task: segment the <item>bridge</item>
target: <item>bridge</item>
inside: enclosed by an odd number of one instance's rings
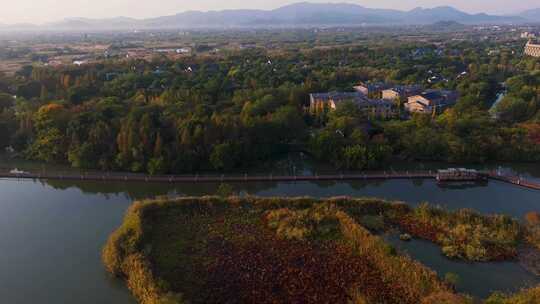
[[[284,182],[307,181],[335,181],[384,180],[413,179],[435,179],[439,182],[460,182],[449,180],[441,180],[437,171],[407,171],[369,172],[353,174],[305,175],[292,176],[292,175],[250,175],[246,174],[240,175],[151,175],[125,173],[91,172],[87,173],[65,172],[43,172],[39,173],[23,172],[13,172],[0,170],[0,178],[16,179],[51,180],[88,181],[144,182],[163,183],[215,183],[258,182]],[[518,176],[502,175],[495,171],[484,171],[480,173],[489,180],[493,180],[535,190],[540,190],[540,182],[525,179]]]
[[[210,183],[221,182],[280,182],[303,181],[315,181],[319,180],[323,181],[342,180],[373,180],[396,179],[425,179],[436,178],[437,173],[434,171],[417,171],[413,172],[373,172],[357,174],[309,175],[299,175],[295,176],[289,175],[249,175],[247,174],[239,175],[154,175],[154,176],[141,174],[125,173],[82,173],[78,174],[74,173],[58,173],[0,172],[0,178],[27,179],[71,180],[84,181],[115,181],[138,182],[180,183],[202,183],[206,182]]]
[[[536,190],[540,190],[540,182],[537,182],[519,177],[520,176],[501,175],[495,172],[491,172],[490,171],[489,176],[490,179],[499,181],[530,189]]]

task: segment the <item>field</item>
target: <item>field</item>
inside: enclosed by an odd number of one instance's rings
[[[104,263],[110,272],[125,279],[131,291],[141,303],[405,303],[472,303],[470,298],[456,293],[450,283],[439,278],[436,273],[408,257],[400,255],[376,234],[381,231],[399,229],[440,244],[447,256],[469,260],[497,260],[515,258],[508,253],[527,240],[520,224],[506,217],[483,217],[467,211],[452,213],[425,205],[415,210],[401,203],[394,203],[373,199],[359,199],[337,198],[327,200],[271,198],[230,198],[204,197],[200,198],[136,202],[129,210],[122,225],[110,238],[103,251]],[[540,290],[536,288],[514,296],[494,295],[485,303],[537,303]],[[478,232],[469,238],[458,238],[459,232],[447,230],[445,224],[463,226],[461,230]],[[446,240],[428,232],[433,225],[447,234]],[[423,221],[422,215],[430,214],[431,222]],[[493,233],[480,233],[487,229]]]

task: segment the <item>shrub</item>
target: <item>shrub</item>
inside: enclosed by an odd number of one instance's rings
[[[385,229],[385,225],[383,216],[378,215],[364,215],[366,216],[361,216],[359,219],[359,223],[363,226],[370,230],[377,231],[381,231]]]
[[[275,230],[278,236],[282,238],[289,239],[303,240],[308,239],[325,239],[338,238],[339,231],[338,226],[338,222],[335,215],[336,209],[331,205],[326,205],[321,204],[313,206],[313,208],[301,210],[279,209],[267,212],[265,218],[269,227]]]
[[[410,213],[385,213],[386,216],[403,230],[417,237],[426,239],[441,245],[443,253],[448,257],[476,261],[506,260],[517,257],[517,246],[522,237],[521,228],[518,222],[507,216],[496,215],[490,216],[482,216],[470,210],[466,209],[450,212],[443,209],[423,204]]]
[[[485,302],[485,304],[533,304],[540,303],[540,286],[525,290],[524,290],[513,295],[507,295],[500,293],[496,293],[489,297]]]
[[[446,273],[444,277],[444,280],[450,284],[454,286],[455,286],[459,283],[460,279],[458,275],[454,273]]]
[[[180,304],[184,303],[181,295],[177,294],[166,293],[159,286],[151,270],[149,263],[146,258],[141,252],[143,235],[143,226],[142,221],[144,210],[148,205],[144,203],[134,203],[128,210],[124,219],[123,225],[112,234],[102,252],[102,258],[107,269],[111,273],[119,277],[125,277],[128,287],[136,298],[143,304]]]
[[[526,215],[526,227],[527,241],[533,245],[540,250],[540,213],[538,212],[531,212]]]
[[[469,304],[473,303],[472,300],[471,300],[460,295],[456,295],[456,294],[448,292],[438,292],[440,293],[435,293],[423,299],[422,298],[421,304]]]

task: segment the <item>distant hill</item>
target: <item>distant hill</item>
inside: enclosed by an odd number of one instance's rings
[[[123,29],[137,27],[139,20],[131,18],[123,17],[114,17],[116,18],[100,19],[76,18],[69,18],[57,23],[52,23],[47,25],[47,27],[63,29],[78,29],[82,30],[87,29]]]
[[[0,24],[0,30],[6,31],[13,30],[34,30],[39,29],[39,26],[33,24],[25,23],[20,23],[16,24]]]
[[[539,22],[540,24],[540,8],[536,8],[538,9],[533,9],[525,11],[519,14],[519,16],[533,22]]]
[[[162,27],[207,26],[242,26],[265,25],[327,25],[394,24],[429,24],[441,21],[453,21],[467,24],[517,22],[523,21],[521,17],[493,16],[482,14],[467,14],[451,7],[439,7],[431,9],[416,8],[410,11],[403,11],[387,9],[373,9],[354,4],[330,4],[302,2],[285,6],[277,9],[268,11],[260,10],[234,10],[203,12],[190,12],[182,13],[172,16],[161,17],[143,21],[146,26]]]
[[[464,29],[467,26],[463,24],[458,22],[452,21],[440,21],[427,26],[430,29],[437,31],[453,31],[460,30]]]
[[[488,15],[483,13],[477,14],[469,14],[448,6],[443,6],[430,9],[417,8],[407,12],[406,17],[418,21],[418,23],[434,23],[444,21],[452,21],[467,24],[494,23],[505,23],[522,21],[520,17],[498,16]]]
[[[359,5],[343,3],[331,4],[302,2],[281,7],[274,10],[229,10],[204,12],[196,11],[190,11],[173,15],[139,20],[125,17],[102,19],[71,18],[60,22],[48,24],[38,27],[42,29],[75,30],[131,29],[190,28],[213,27],[217,28],[230,27],[298,26],[317,26],[360,25],[364,24],[377,25],[431,24],[446,21],[450,21],[466,24],[515,23],[527,21],[523,16],[496,16],[484,14],[469,14],[447,6],[428,9],[416,8],[410,11],[402,11],[390,9],[379,9],[367,8]],[[535,12],[530,12],[532,17]]]

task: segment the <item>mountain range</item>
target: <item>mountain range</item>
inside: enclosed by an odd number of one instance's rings
[[[520,16],[528,20],[534,21],[536,22],[540,22],[540,8],[536,8],[538,9],[533,9],[525,11],[520,14]]]
[[[58,22],[41,25],[20,24],[14,25],[0,25],[0,29],[8,30],[12,29],[35,30],[115,30],[140,29],[204,28],[257,27],[324,26],[351,25],[419,25],[450,21],[465,24],[490,24],[513,23],[540,22],[540,9],[534,9],[512,16],[499,16],[484,14],[470,14],[448,6],[444,6],[433,8],[416,8],[409,11],[369,8],[354,4],[343,3],[339,4],[330,4],[302,2],[285,6],[272,10],[250,10],[244,9],[201,12],[202,11],[188,11],[174,15],[143,19],[138,19],[122,17],[103,19],[71,18]]]

